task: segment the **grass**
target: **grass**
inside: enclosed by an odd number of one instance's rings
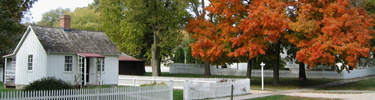
[[[173,92],[173,100],[183,100],[183,90],[174,89]]]
[[[218,75],[204,76],[196,74],[172,74],[165,72],[163,72],[162,71],[161,76],[166,77],[185,77],[200,78],[247,78],[244,76],[228,76]],[[152,73],[150,72],[146,72],[144,76],[152,76]]]
[[[274,96],[260,97],[261,98],[248,99],[251,100],[337,100],[339,99],[335,99],[321,98],[312,98],[306,97],[290,96],[280,95],[276,95]]]
[[[0,82],[0,92],[5,92],[12,91],[16,91],[16,89],[10,88],[6,88],[2,86],[4,86],[2,82]]]
[[[82,88],[89,89],[102,88],[109,88],[118,87],[122,87],[124,86],[120,86],[106,85],[89,85],[85,87]]]
[[[370,78],[368,79],[367,79],[355,82],[342,85],[329,87],[327,88],[321,88],[321,90],[366,90],[375,91],[375,78]]]
[[[282,90],[293,89],[297,89],[309,87],[324,84],[329,83],[338,80],[332,79],[309,79],[305,81],[300,81],[296,78],[280,78],[279,84],[278,85],[274,85],[272,84],[273,78],[272,78],[266,77],[268,78],[264,78],[265,90]],[[259,77],[255,77],[251,79],[251,89],[260,90],[261,88],[261,78]]]
[[[300,81],[296,78],[280,78],[279,84],[277,85],[272,85],[273,78],[271,77],[265,77],[264,79],[265,85],[265,90],[281,90],[294,89],[298,89],[312,86],[324,84],[335,81],[338,81],[335,79],[309,79],[305,81]],[[161,73],[161,76],[164,77],[181,77],[200,78],[247,78],[244,76],[223,76],[219,75],[205,76],[194,74],[177,74]],[[261,78],[259,77],[253,77],[251,80],[251,89],[260,90],[261,88]],[[151,73],[146,73],[145,76],[151,76]]]

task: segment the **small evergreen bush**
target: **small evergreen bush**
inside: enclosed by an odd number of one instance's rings
[[[142,87],[153,86],[166,86],[167,84],[163,82],[159,83],[158,83],[154,81],[153,83],[149,84],[143,84],[139,85]]]
[[[185,56],[184,51],[185,50],[181,47],[178,47],[176,51],[174,53],[174,63],[184,63]]]
[[[51,90],[68,89],[72,89],[73,87],[67,83],[62,80],[57,79],[52,77],[46,77],[48,78],[43,78],[39,80],[37,80],[31,83],[24,88],[24,90]]]

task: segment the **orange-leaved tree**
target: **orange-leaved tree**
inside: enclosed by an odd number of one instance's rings
[[[219,64],[223,64],[232,60],[226,55],[231,51],[231,45],[229,39],[235,35],[235,34],[240,32],[239,28],[236,25],[243,17],[246,13],[246,9],[241,0],[211,0],[210,5],[206,8],[209,16],[214,17],[213,20],[206,19],[204,12],[199,17],[189,20],[189,23],[186,28],[188,32],[192,34],[192,38],[193,38],[197,41],[191,44],[192,50],[192,55],[197,58],[201,59],[202,61],[206,62],[206,65],[210,63]],[[209,66],[206,66],[205,69],[205,76],[210,74],[209,70]]]
[[[277,84],[279,80],[279,69],[280,51],[279,53],[280,45],[280,40],[284,33],[285,33],[288,26],[288,20],[286,12],[286,2],[278,0],[252,0],[247,11],[248,15],[246,18],[242,19],[239,25],[241,32],[237,34],[233,37],[231,37],[232,47],[236,49],[228,54],[231,57],[237,57],[246,56],[249,60],[261,54],[263,55],[266,54],[265,50],[267,50],[271,43],[276,45],[276,49],[273,55],[277,57],[273,67],[274,71],[274,79],[273,84]]]
[[[237,0],[211,0],[210,6],[206,8],[208,11],[210,16],[214,16],[214,21],[210,21],[203,16],[190,20],[187,29],[189,33],[191,33],[196,42],[191,44],[192,48],[193,56],[201,59],[206,62],[225,62],[230,61],[236,58],[246,58],[250,60],[261,54],[264,55],[266,50],[270,44],[278,44],[283,33],[285,32],[288,25],[288,20],[285,11],[286,6],[285,3],[278,0],[253,0],[249,1]],[[278,73],[277,76],[276,80],[278,80]],[[278,66],[276,72],[278,71]]]
[[[355,67],[358,62],[359,57],[368,57],[371,48],[370,41],[373,37],[374,33],[373,26],[373,18],[368,15],[366,11],[362,8],[358,8],[351,5],[350,0],[299,0],[298,8],[296,20],[289,24],[289,29],[295,31],[295,33],[287,35],[286,38],[292,43],[296,45],[300,49],[296,55],[297,59],[302,62],[309,65],[311,67],[315,66],[316,64],[333,65],[338,62],[341,62],[348,66]]]

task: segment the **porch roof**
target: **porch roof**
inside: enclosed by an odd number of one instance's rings
[[[8,55],[4,55],[3,58],[8,58],[14,56],[13,54],[6,54]]]
[[[142,60],[137,59],[131,56],[127,55],[123,53],[119,56],[119,61],[136,61],[141,62]]]
[[[93,53],[78,53],[78,55],[86,57],[100,58],[104,58],[105,57],[99,54]]]

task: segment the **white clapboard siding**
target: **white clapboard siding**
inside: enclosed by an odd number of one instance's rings
[[[171,85],[174,85],[172,84],[171,84],[167,86],[159,86],[137,87],[129,87],[107,88],[85,89],[80,89],[58,90],[52,90],[32,91],[24,91],[4,92],[0,93],[1,98],[0,99],[1,100],[173,100],[173,89]]]
[[[244,79],[240,80],[228,80],[224,82],[221,82],[219,81],[215,83],[199,83],[192,81],[194,82],[189,81],[185,81],[184,92],[183,97],[184,95],[184,100],[191,100],[200,99],[215,98],[220,97],[231,96],[232,86],[233,84],[233,95],[239,95],[246,94],[250,93],[250,80],[248,79]]]
[[[10,84],[14,85],[15,77],[15,68],[16,70],[15,65],[15,61],[9,61],[8,60],[7,65],[5,69],[5,78],[4,83],[10,85]]]
[[[39,40],[33,30],[32,30],[27,34],[24,35],[28,35],[22,39],[25,41],[21,42],[20,42],[18,51],[16,53],[16,57],[15,55],[16,60],[15,77],[15,84],[18,85],[26,85],[36,80],[38,80],[42,78],[47,76],[47,54]],[[28,55],[33,55],[32,70],[27,70]]]

